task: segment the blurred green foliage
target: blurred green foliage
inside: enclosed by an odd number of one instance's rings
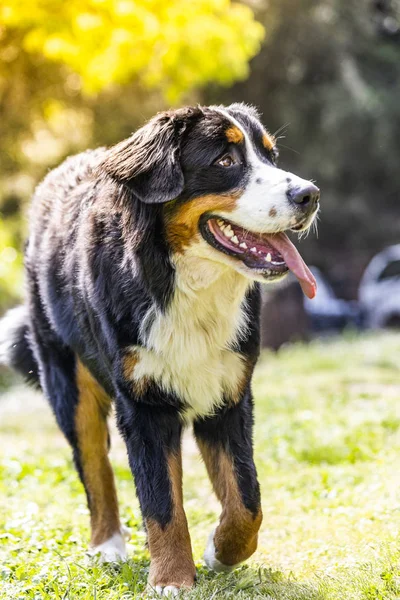
[[[3,0],[0,6],[0,183],[0,310],[15,300],[21,290],[20,255],[15,249],[20,250],[24,227],[19,214],[35,185],[49,167],[54,166],[67,155],[89,146],[113,142],[127,135],[149,115],[167,105],[198,100],[197,90],[211,82],[226,86],[248,75],[248,60],[259,51],[264,29],[248,6],[228,0],[73,0],[66,2],[59,0]]]
[[[3,0],[0,16],[0,21],[19,46],[19,51],[65,66],[79,77],[84,90],[93,94],[112,84],[127,84],[135,78],[146,88],[159,88],[170,102],[176,102],[183,93],[209,81],[214,81],[226,84],[248,75],[247,62],[259,47],[263,34],[263,27],[255,21],[249,7],[226,0],[128,0],[84,0],[64,2],[57,0]],[[8,46],[8,56],[13,49]]]
[[[6,220],[0,219],[0,306],[7,297],[16,298],[20,295],[22,288],[22,282],[23,278],[22,271],[22,254],[17,250],[19,237],[19,219],[15,218]]]

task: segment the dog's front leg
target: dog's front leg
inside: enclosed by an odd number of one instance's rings
[[[160,594],[176,594],[180,588],[193,586],[195,576],[195,571],[186,517],[183,507],[182,488],[181,439],[182,425],[177,409],[158,403],[154,404],[151,399],[131,400],[127,401],[120,398],[117,402],[117,414],[118,424],[127,445],[130,466],[134,477],[138,496],[148,536],[148,545],[151,557],[149,584]]]
[[[222,511],[219,524],[210,536],[204,557],[208,566],[219,571],[230,570],[252,555],[257,547],[258,531],[262,521],[259,486],[253,458],[252,440],[253,410],[251,394],[248,389],[239,403],[220,409],[216,415],[200,419],[194,423],[194,432],[215,492],[222,505]]]

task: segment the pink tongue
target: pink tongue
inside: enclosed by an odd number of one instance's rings
[[[315,298],[317,286],[315,278],[307,266],[296,248],[284,232],[266,236],[264,236],[280,253],[284,259],[288,267],[294,274],[297,278],[301,286],[303,293],[310,299]]]

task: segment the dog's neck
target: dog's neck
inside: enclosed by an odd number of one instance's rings
[[[175,280],[177,288],[182,293],[195,297],[198,293],[212,294],[215,288],[222,288],[226,286],[227,295],[244,296],[251,283],[246,277],[225,264],[219,263],[212,260],[194,255],[179,255],[174,257],[175,275]]]

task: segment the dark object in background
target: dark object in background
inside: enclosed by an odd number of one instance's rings
[[[308,338],[309,325],[303,302],[303,294],[300,287],[297,282],[293,281],[276,289],[272,292],[264,290],[264,294],[262,310],[261,343],[263,347],[268,347],[274,350],[278,350],[284,343],[303,340]]]
[[[305,298],[303,299],[305,311],[309,319],[311,333],[339,332],[343,331],[346,327],[350,327],[358,329],[362,327],[364,321],[361,308],[356,301],[348,301],[337,298],[329,282],[317,267],[311,267],[312,271],[317,281],[317,294],[315,298],[312,302]]]
[[[365,271],[360,284],[359,293],[359,299],[364,311],[366,315],[366,323],[368,327],[375,328],[387,327],[400,328],[400,243],[389,247],[376,255],[370,262]]]
[[[393,2],[393,0],[373,0],[374,20],[378,34],[391,40],[398,42],[400,39],[400,27],[398,2]]]
[[[345,300],[337,298],[329,282],[317,267],[310,267],[317,282],[317,296],[312,300],[306,299],[296,281],[292,281],[271,292],[265,292],[262,310],[262,346],[277,350],[285,343],[297,341],[306,341],[316,335],[328,333],[338,333],[349,327],[355,329],[362,328],[365,320],[363,311],[358,302]]]

